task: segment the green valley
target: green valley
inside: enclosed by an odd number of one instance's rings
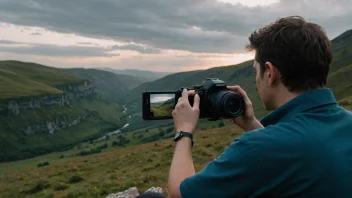
[[[124,122],[121,118],[123,115],[123,108],[116,103],[104,99],[100,96],[96,94],[90,82],[85,79],[76,77],[59,69],[31,63],[27,63],[15,61],[0,61],[0,78],[1,82],[0,91],[1,95],[0,108],[0,148],[2,152],[0,154],[0,161],[17,160],[44,154],[46,153],[68,149],[81,142],[100,137],[106,133],[117,129],[123,126]]]

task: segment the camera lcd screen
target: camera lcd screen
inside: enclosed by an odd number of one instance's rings
[[[174,110],[175,106],[175,93],[159,93],[157,94],[150,94],[150,116],[155,118],[160,117],[171,117],[172,115],[172,111]]]

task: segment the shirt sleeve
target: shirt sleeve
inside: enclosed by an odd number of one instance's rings
[[[232,143],[218,158],[211,162],[201,171],[183,181],[180,186],[180,191],[183,198],[207,197],[211,198],[224,197],[256,197],[260,192],[259,186],[263,186],[264,178],[261,178],[260,172],[265,170],[261,170],[260,165],[262,161],[258,151],[257,153],[258,148],[247,142],[245,135],[235,139]]]

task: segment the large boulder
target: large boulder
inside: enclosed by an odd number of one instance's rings
[[[139,194],[139,192],[137,188],[136,187],[132,187],[125,191],[114,194],[110,194],[105,198],[134,198],[138,196]],[[146,192],[150,192],[163,193],[163,191],[161,187],[152,187],[145,191]]]

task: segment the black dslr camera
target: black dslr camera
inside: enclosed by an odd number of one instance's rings
[[[200,113],[199,119],[207,119],[211,121],[219,120],[221,118],[225,119],[238,117],[238,116],[242,115],[245,109],[245,105],[243,97],[239,94],[233,91],[227,89],[225,82],[216,78],[208,78],[203,81],[201,85],[197,85],[192,88],[194,89],[182,88],[176,91],[156,92],[143,92],[143,120],[153,120],[172,119],[172,113],[179,98],[182,97],[182,93],[183,89],[195,90],[195,93],[199,95],[200,99],[200,107],[199,105]],[[194,100],[194,96],[189,96],[189,101],[192,107]]]

